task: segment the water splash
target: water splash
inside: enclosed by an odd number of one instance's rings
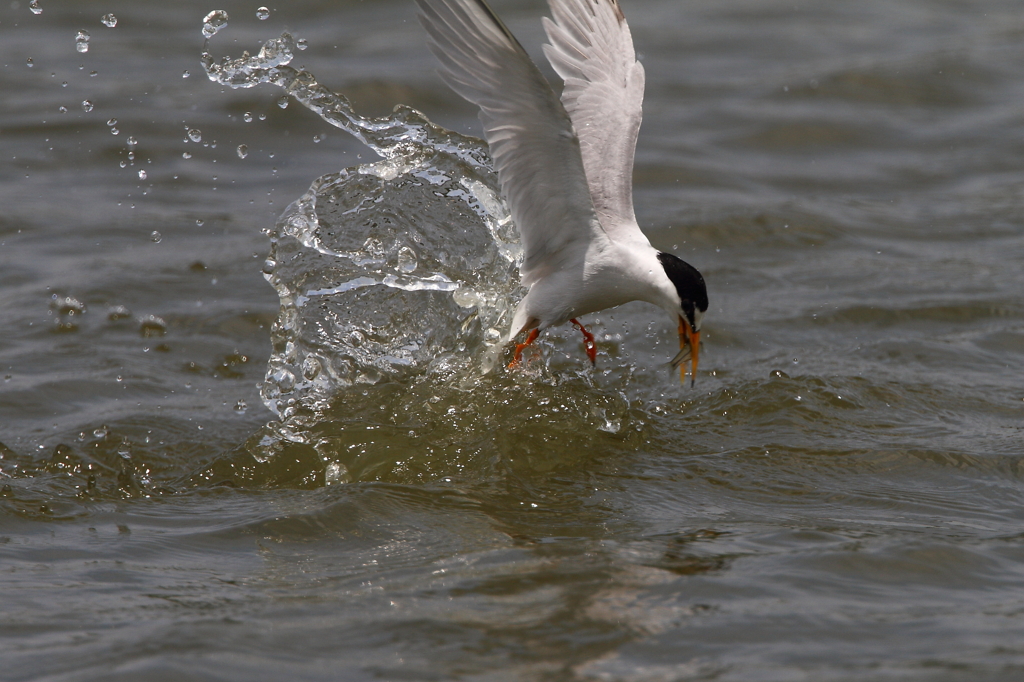
[[[203,35],[207,40],[226,27],[229,19],[227,12],[220,10],[213,10],[205,16],[202,31]]]
[[[417,424],[448,445],[417,456],[420,469],[446,470],[475,456],[489,458],[499,431],[512,429],[521,455],[531,451],[523,420],[530,417],[554,424],[535,444],[539,457],[551,457],[550,448],[564,439],[563,456],[603,433],[630,429],[629,401],[617,391],[588,395],[591,380],[583,375],[548,376],[487,374],[502,354],[501,339],[520,295],[518,238],[498,186],[484,142],[434,125],[416,110],[399,104],[390,117],[370,118],[357,115],[346,98],[323,87],[311,73],[288,66],[298,48],[290,33],[266,42],[257,54],[217,60],[205,49],[201,60],[210,80],[235,89],[271,84],[336,128],[350,133],[382,159],[322,176],[285,210],[270,234],[271,250],[262,271],[280,297],[281,309],[271,333],[273,347],[261,393],[264,403],[280,417],[251,438],[246,448],[260,467],[277,460],[319,462],[319,484],[381,476],[380,470],[409,470],[393,458],[416,447]],[[364,425],[388,422],[399,436],[393,444]]]
[[[263,271],[282,299],[282,312],[274,331],[274,352],[263,393],[268,406],[286,418],[295,404],[320,407],[342,386],[379,382],[425,371],[432,365],[468,362],[485,342],[485,332],[501,324],[516,291],[517,240],[482,141],[439,128],[411,108],[399,106],[391,117],[376,119],[356,115],[347,99],[322,87],[311,73],[288,67],[297,47],[290,34],[266,42],[257,55],[215,62],[207,51],[202,59],[210,80],[238,89],[270,82],[333,125],[355,136],[383,159],[321,177],[283,213],[272,236],[272,253]]]

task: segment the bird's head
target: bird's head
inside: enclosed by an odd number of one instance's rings
[[[679,368],[681,380],[685,382],[686,367],[684,363],[690,360],[691,387],[695,380],[698,362],[702,318],[708,307],[708,300],[706,286],[703,278],[697,269],[672,254],[660,252],[656,255],[674,289],[678,299],[673,301],[677,307],[669,312],[678,319],[680,344],[680,351],[671,361],[672,368]]]

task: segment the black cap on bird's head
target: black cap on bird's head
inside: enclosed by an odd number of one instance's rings
[[[683,364],[688,358],[691,362],[691,387],[695,380],[699,351],[701,320],[708,307],[708,300],[706,286],[703,278],[698,270],[679,258],[671,254],[659,252],[657,256],[664,269],[667,276],[674,286],[680,300],[680,309],[677,314],[679,321],[680,351],[671,362],[673,368],[679,367],[681,380],[685,381],[686,368]]]

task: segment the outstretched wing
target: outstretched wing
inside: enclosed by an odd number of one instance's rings
[[[551,44],[543,47],[549,62],[565,83],[561,98],[580,139],[582,158],[594,206],[602,226],[612,239],[625,241],[648,240],[637,228],[632,199],[632,177],[635,147],[641,120],[645,78],[644,69],[636,59],[630,31],[617,0],[549,0],[554,20],[544,18],[544,27]]]
[[[480,117],[500,184],[523,242],[524,260],[520,273],[526,285],[565,265],[566,259],[578,258],[593,239],[607,239],[595,214],[580,151],[580,144],[567,112],[524,49],[483,0],[416,0],[422,23],[430,36],[429,46],[442,65],[441,75],[455,92],[480,107]]]

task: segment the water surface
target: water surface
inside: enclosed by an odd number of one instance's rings
[[[0,490],[0,651],[10,680],[224,679],[469,680],[1017,680],[1024,672],[1024,494],[1024,302],[1024,18],[1015,2],[791,2],[636,0],[623,4],[648,77],[635,180],[637,219],[658,248],[670,249],[703,271],[711,298],[697,388],[682,388],[666,368],[675,332],[662,313],[639,303],[591,316],[600,354],[592,371],[571,328],[549,332],[521,373],[481,375],[474,365],[516,295],[513,244],[474,150],[475,112],[440,83],[409,1],[290,2],[260,21],[255,3],[40,2],[38,15],[23,1],[0,6]],[[386,117],[402,102],[445,128],[441,152],[373,174],[374,151],[271,85],[238,90],[210,82],[201,66],[203,16],[220,8],[231,20],[208,44],[214,58],[252,53],[286,29],[308,44],[290,63],[351,100],[357,117]],[[538,60],[542,2],[503,0],[493,5]],[[317,220],[306,231],[286,218],[315,195]],[[380,200],[365,213],[344,213],[368,197]],[[87,53],[75,49],[78,31],[90,33]]]

